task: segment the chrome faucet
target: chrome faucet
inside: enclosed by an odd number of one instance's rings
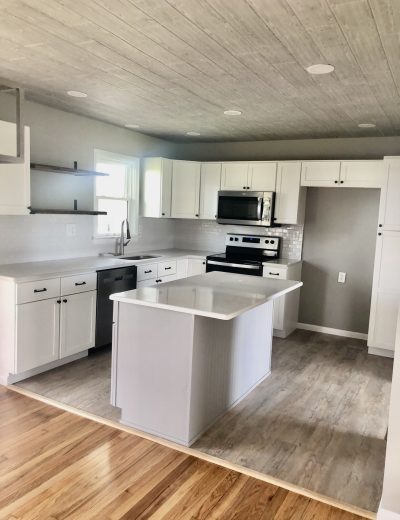
[[[127,246],[131,239],[131,238],[128,219],[126,219],[122,221],[121,226],[121,231],[120,235],[121,236],[116,239],[116,255],[119,256],[123,256],[124,254],[125,246]],[[125,225],[126,223],[126,236],[124,232],[124,231]]]

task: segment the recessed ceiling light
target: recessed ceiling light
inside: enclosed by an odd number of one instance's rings
[[[186,135],[191,136],[198,136],[202,135],[198,132],[193,131],[190,131],[186,132]]]
[[[242,112],[239,110],[232,109],[228,110],[225,110],[223,113],[228,116],[238,116],[242,115]]]
[[[72,97],[83,98],[89,97],[88,96],[86,93],[78,91],[72,90],[71,90],[67,92],[67,94]]]
[[[139,125],[137,124],[125,124],[126,129],[127,128],[134,129],[139,128]]]
[[[306,71],[311,74],[318,75],[324,74],[328,74],[334,71],[335,70],[334,66],[333,66],[329,64],[315,64],[306,68]]]
[[[358,124],[358,127],[361,128],[375,128],[376,126],[376,124],[372,123],[362,123]]]

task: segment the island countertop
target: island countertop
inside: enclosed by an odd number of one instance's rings
[[[224,320],[230,320],[251,309],[299,288],[304,284],[300,281],[281,280],[222,272],[209,272],[209,273],[169,282],[158,286],[145,287],[130,291],[113,294],[110,298],[115,301],[136,305],[165,309],[184,313]]]

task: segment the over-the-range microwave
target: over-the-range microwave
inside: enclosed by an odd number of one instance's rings
[[[270,227],[274,225],[273,216],[274,212],[275,192],[243,191],[218,191],[218,198],[217,222],[221,224],[231,224]]]

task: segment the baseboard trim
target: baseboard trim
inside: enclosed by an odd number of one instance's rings
[[[381,356],[390,358],[394,358],[394,351],[387,349],[380,348],[374,347],[368,347],[368,352],[369,354]]]
[[[338,329],[310,324],[302,323],[297,323],[297,328],[299,329],[318,332],[334,335],[351,338],[364,340],[366,341],[368,337],[368,334]]]
[[[225,460],[202,452],[193,448],[183,446],[167,440],[152,435],[122,424],[73,407],[50,398],[42,396],[31,391],[14,385],[7,385],[6,388],[15,392],[37,400],[47,404],[96,422],[137,436],[186,454],[196,457],[200,459],[244,474],[312,499],[354,514],[366,519],[373,520],[377,519],[376,513],[340,501],[279,479]],[[390,519],[381,519],[384,520],[392,520]]]
[[[377,515],[377,520],[400,520],[400,513],[398,513],[386,510],[380,506]]]

